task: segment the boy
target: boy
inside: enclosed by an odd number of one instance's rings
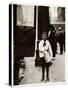
[[[42,39],[39,43],[39,53],[40,59],[42,62],[42,66],[41,64],[42,68],[42,77],[41,81],[45,80],[45,67],[46,69],[46,81],[49,81],[50,80],[49,75],[49,67],[52,63],[50,61],[48,62],[45,60],[46,58],[45,59],[46,55],[45,57],[46,53],[46,51],[49,51],[51,59],[52,57],[52,51],[51,46],[48,40],[47,39],[47,33],[45,31],[42,35]],[[45,53],[45,54],[44,54],[44,53]]]

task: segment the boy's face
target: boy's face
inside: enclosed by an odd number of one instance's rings
[[[45,34],[43,34],[42,37],[43,40],[46,40],[47,39],[47,35]]]

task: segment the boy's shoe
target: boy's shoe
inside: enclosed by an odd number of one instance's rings
[[[46,81],[50,81],[50,78],[47,78]]]
[[[43,81],[45,79],[43,78],[40,80]]]

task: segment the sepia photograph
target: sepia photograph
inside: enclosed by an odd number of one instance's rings
[[[13,85],[23,85],[30,84],[53,83],[65,82],[65,51],[66,53],[65,44],[65,7],[54,6],[32,5],[14,4],[10,4],[9,7],[9,30],[10,28],[9,36],[10,40],[9,44],[11,48],[10,47],[11,54],[10,52],[9,69],[9,83],[11,86],[13,82]]]

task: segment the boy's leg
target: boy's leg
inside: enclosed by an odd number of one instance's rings
[[[42,69],[42,77],[41,81],[43,81],[45,78],[45,66],[43,64]]]
[[[46,69],[46,80],[49,81],[50,80],[49,75],[49,66],[47,66]]]

